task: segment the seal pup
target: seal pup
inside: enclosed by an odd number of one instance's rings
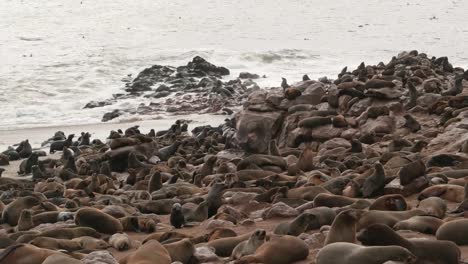
[[[185,225],[185,218],[182,212],[182,206],[178,203],[174,203],[172,206],[170,217],[170,224],[176,228],[178,229]]]
[[[190,239],[186,238],[179,241],[163,245],[167,250],[168,251],[171,258],[172,262],[180,262],[184,264],[188,264],[193,256],[195,252],[195,248],[193,243]]]
[[[425,264],[429,263],[434,264],[458,264],[460,259],[461,253],[456,244],[450,241],[442,241],[423,239],[406,239],[401,236],[391,228],[385,225],[379,224],[374,224],[363,230],[358,235],[358,240],[361,241],[363,245],[370,246],[386,246],[391,245],[400,246],[407,249],[417,257],[417,261],[414,263]]]
[[[32,210],[24,209],[26,210],[22,210],[19,220],[18,219],[17,231],[26,231],[31,229],[35,226],[33,222],[33,219],[32,214],[33,214]]]
[[[359,217],[362,212],[358,210],[351,209],[344,211],[340,212],[335,218],[332,224],[325,240],[324,245],[327,245],[332,243],[341,242],[345,242],[354,243],[356,239],[356,224],[359,219]]]
[[[409,114],[405,114],[404,116],[405,122],[403,126],[403,127],[407,128],[413,133],[415,133],[421,129],[421,126],[418,121],[417,122],[415,118]]]
[[[124,251],[130,249],[131,244],[129,236],[125,233],[115,233],[117,234],[113,234],[109,239],[109,244],[113,247],[119,251]]]
[[[327,245],[320,250],[317,255],[315,260],[316,264],[370,264],[381,264],[390,261],[395,261],[407,264],[414,264],[416,260],[416,256],[412,254],[409,250],[399,246],[377,246],[367,247],[345,242],[339,242]]]
[[[263,244],[257,249],[253,255],[248,255],[241,258],[234,263],[253,263],[276,264],[288,264],[303,260],[307,258],[309,254],[309,248],[307,244],[302,240],[293,236],[286,235],[281,237],[271,240]]]
[[[216,215],[219,208],[223,204],[222,197],[223,191],[226,187],[227,186],[223,183],[215,183],[211,188],[206,198],[206,202],[208,203],[208,217],[212,217],[212,216]]]
[[[254,254],[257,249],[265,242],[266,235],[266,231],[262,229],[258,229],[254,231],[254,232],[247,241],[244,241],[238,244],[234,249],[231,256],[231,259],[238,259],[244,256]]]
[[[162,188],[162,179],[161,174],[159,171],[155,171],[150,178],[148,185],[148,192],[151,193],[158,190]]]
[[[362,187],[362,191],[363,197],[367,198],[377,194],[378,193],[384,188],[385,184],[385,171],[383,166],[380,162],[376,162],[374,166],[374,174],[366,178],[364,182]]]

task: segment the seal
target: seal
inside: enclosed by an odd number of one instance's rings
[[[27,159],[22,161],[19,168],[18,174],[28,174],[32,172],[32,166],[37,165],[38,165],[38,156],[37,154],[33,152]]]
[[[202,201],[194,210],[190,210],[188,211],[183,213],[187,222],[202,222],[207,219],[208,219],[208,202],[206,201]]]
[[[249,239],[252,234],[253,233],[247,233],[245,234],[233,237],[226,237],[213,240],[209,241],[207,244],[208,247],[213,247],[215,250],[216,255],[222,257],[230,257],[232,254],[234,248],[240,243]]]
[[[307,172],[313,170],[315,167],[312,161],[313,159],[317,154],[312,148],[311,146],[307,146],[301,153],[297,162],[297,165],[299,169],[305,172]]]
[[[465,229],[468,228],[468,219],[457,219],[443,224],[440,226],[436,233],[436,238],[439,240],[446,240],[451,241],[455,243],[460,246],[464,245],[468,245],[468,239],[463,230],[467,230]]]
[[[418,197],[418,200],[423,200],[429,197],[439,197],[447,201],[459,203],[463,201],[464,199],[464,187],[456,185],[448,184],[445,184],[441,185],[434,185],[427,188],[422,191]]]
[[[40,201],[36,198],[31,196],[27,196],[25,197],[20,197],[16,198],[13,202],[9,203],[4,209],[2,213],[2,218],[4,222],[9,224],[11,226],[17,226],[22,211],[28,209],[30,209],[35,206],[40,204]]]
[[[429,197],[419,202],[418,206],[416,207],[418,208],[425,211],[426,214],[432,216],[442,219],[444,218],[447,210],[447,204],[444,200],[439,197]]]
[[[274,234],[283,235],[285,235],[298,236],[306,231],[309,225],[309,223],[315,220],[316,215],[306,213],[302,213],[302,214],[298,216],[293,220],[289,222],[280,223],[274,230]]]
[[[162,244],[155,240],[150,240],[141,246],[134,252],[127,255],[119,261],[119,264],[147,264],[151,263],[166,264],[171,264],[172,262],[170,255],[168,251]]]
[[[291,87],[289,88],[287,88],[284,92],[284,97],[289,100],[293,100],[302,95],[302,93],[299,89]]]
[[[381,163],[377,162],[374,166],[374,174],[366,178],[363,184],[362,189],[362,193],[364,198],[370,197],[376,195],[382,191],[385,185],[385,171]]]
[[[405,220],[401,221],[395,224],[393,228],[393,229],[398,230],[409,230],[427,234],[435,235],[435,234],[438,229],[443,223],[443,221],[435,217],[431,216],[415,216]]]
[[[66,140],[61,140],[52,142],[50,146],[50,154],[56,153],[54,152],[56,151],[62,151],[64,147],[68,147],[72,146],[73,142],[74,134],[69,134]]]
[[[182,211],[182,206],[178,203],[174,203],[172,206],[172,208],[170,216],[170,224],[176,228],[178,229],[185,225],[185,218]]]
[[[363,230],[358,235],[358,240],[362,242],[363,245],[370,246],[386,246],[391,245],[400,246],[407,249],[417,257],[417,263],[434,263],[455,264],[459,263],[461,255],[460,249],[458,248],[456,244],[450,241],[438,241],[423,239],[405,239],[388,226],[379,224],[374,224]]]
[[[21,158],[27,158],[33,153],[32,148],[30,144],[28,139],[24,140],[26,141],[21,142],[20,146],[16,150]]]
[[[172,262],[180,262],[184,264],[186,264],[190,263],[190,259],[191,259],[195,252],[195,248],[194,245],[191,240],[186,238],[179,241],[168,244],[164,244],[164,246],[167,250],[168,251],[171,258]]]
[[[106,242],[103,240],[88,236],[80,236],[82,237],[73,238],[72,241],[76,241],[76,242],[80,243],[81,247],[85,250],[95,250],[106,249],[110,247],[110,245]]]
[[[38,247],[43,248],[55,250],[63,249],[71,252],[74,251],[81,250],[82,248],[80,243],[76,241],[74,241],[63,239],[59,239],[47,237],[37,237],[29,243]]]
[[[385,263],[388,261],[397,261],[398,263],[411,264],[416,263],[416,257],[408,250],[399,246],[377,246],[367,247],[345,242],[340,242],[327,245],[320,250],[315,260],[316,264],[361,264],[365,263],[372,264],[378,264]]]
[[[158,190],[162,188],[162,179],[161,174],[159,171],[155,171],[151,176],[148,185],[148,192],[151,193]]]
[[[212,241],[217,239],[229,237],[235,237],[237,236],[236,232],[231,229],[227,228],[215,228],[215,229],[211,231],[208,235],[208,241]]]
[[[124,251],[130,249],[131,245],[130,239],[126,233],[117,233],[110,236],[109,241],[109,243],[111,246],[119,251]]]
[[[293,236],[286,235],[275,239],[273,239],[261,245],[255,252],[255,254],[242,257],[234,263],[253,263],[276,264],[288,264],[303,260],[307,258],[309,254],[309,248],[306,243],[302,240]]]
[[[396,223],[410,218],[414,216],[423,215],[426,213],[422,210],[418,209],[414,209],[406,211],[385,211],[373,210],[366,212],[364,212],[358,222],[357,226],[357,230],[360,230],[374,224],[378,223],[387,225],[393,227]]]
[[[329,231],[324,243],[326,245],[333,243],[339,242],[343,242],[354,243],[356,240],[356,224],[359,218],[363,211],[350,209],[339,213],[334,220]]]
[[[312,129],[316,127],[332,124],[332,118],[330,117],[325,117],[315,116],[317,117],[312,117],[306,118],[302,120],[298,123],[298,126],[301,127]]]
[[[88,227],[92,228],[101,233],[109,234],[122,233],[123,229],[121,222],[117,219],[106,213],[94,208],[82,208],[77,211],[75,218],[75,223],[77,226]]]
[[[31,229],[35,226],[33,222],[32,213],[33,213],[32,210],[28,210],[26,209],[22,211],[20,217],[18,221],[17,230],[20,231],[26,231]]]
[[[206,202],[208,203],[208,218],[212,216],[216,215],[219,208],[223,204],[222,199],[223,191],[226,187],[227,186],[223,183],[215,183],[211,188],[206,198]]]
[[[44,249],[39,248],[33,245],[25,244],[16,244],[7,248],[0,253],[0,263],[31,264],[42,264],[49,256],[57,254],[61,254],[56,251],[52,250]]]
[[[244,241],[240,243],[235,247],[231,256],[231,259],[239,259],[244,256],[254,254],[257,249],[265,242],[266,236],[266,231],[262,229],[258,229],[254,231],[254,232],[247,241]]]
[[[369,210],[394,211],[405,211],[407,208],[407,204],[405,199],[402,195],[398,194],[388,194],[390,195],[385,195],[378,198],[370,205]]]
[[[53,254],[55,255],[50,255],[50,256],[46,258],[42,264],[59,264],[63,263],[72,264],[79,264],[83,263],[83,262],[70,256],[69,256],[62,254]]]
[[[302,199],[308,201],[313,201],[318,194],[323,193],[330,193],[329,191],[324,188],[320,186],[307,186],[305,187],[301,187],[288,190],[287,197],[287,198],[294,199]]]

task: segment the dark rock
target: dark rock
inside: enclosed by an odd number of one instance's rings
[[[244,79],[257,79],[261,77],[257,74],[253,74],[248,72],[242,72],[239,74],[239,78]]]
[[[84,109],[90,108],[89,109],[100,107],[102,107],[107,105],[111,105],[113,103],[109,101],[102,101],[100,102],[92,101],[88,103],[84,106]]]
[[[116,118],[122,115],[124,113],[121,111],[116,109],[111,112],[109,112],[105,114],[104,115],[102,119],[102,122],[106,122]]]

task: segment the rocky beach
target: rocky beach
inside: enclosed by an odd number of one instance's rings
[[[0,231],[0,263],[38,264],[77,263],[129,264],[158,263],[259,263],[272,264],[305,263],[327,264],[340,263],[410,263],[451,264],[468,262],[468,222],[465,211],[468,194],[468,118],[468,70],[451,63],[451,59],[413,50],[403,52],[374,65],[363,62],[356,67],[345,67],[336,76],[313,79],[299,72],[296,80],[279,76],[277,87],[261,87],[257,82],[263,78],[260,74],[243,72],[237,79],[225,80],[230,70],[198,55],[182,66],[152,65],[126,81],[124,92],[110,95],[107,100],[87,102],[86,108],[108,107],[102,118],[103,124],[26,130],[16,133],[5,133],[0,158],[0,204],[2,224]],[[119,101],[130,99],[147,101],[135,107],[120,108]],[[123,115],[134,123],[114,121]]]

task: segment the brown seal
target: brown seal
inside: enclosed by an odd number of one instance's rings
[[[340,242],[336,243],[330,244],[322,248],[317,255],[316,260],[316,264],[362,264],[366,263],[371,264],[376,264],[387,263],[387,261],[397,261],[398,263],[411,264],[416,263],[416,257],[408,250],[399,246],[377,246],[367,247],[345,242]]]
[[[75,217],[75,222],[77,226],[89,227],[94,229],[99,232],[109,234],[113,234],[122,232],[123,228],[121,222],[117,219],[97,209],[93,208],[83,208],[78,210]]]
[[[266,236],[266,231],[262,229],[257,229],[250,237],[247,241],[244,241],[239,244],[235,247],[231,256],[231,259],[239,259],[244,256],[254,254],[257,249],[265,242]]]
[[[301,187],[288,190],[287,197],[287,198],[294,199],[301,199],[309,201],[313,201],[318,194],[323,193],[329,193],[329,191],[324,188],[320,186],[307,186],[305,187]]]
[[[46,258],[42,264],[61,264],[65,263],[70,264],[82,264],[83,262],[70,256],[69,256],[62,254],[53,254],[55,255],[50,255],[50,256]]]
[[[447,203],[442,199],[438,197],[429,197],[419,202],[418,206],[416,207],[418,208],[425,211],[426,214],[432,216],[442,219],[444,218],[447,210]]]
[[[384,195],[378,198],[373,202],[369,208],[369,210],[373,210],[392,211],[405,211],[407,208],[407,204],[405,199],[402,195],[398,194],[387,194],[389,195]]]
[[[188,264],[195,252],[195,248],[194,245],[190,239],[182,239],[182,240],[172,243],[168,244],[164,244],[164,246],[167,250],[168,251],[171,258],[172,262],[174,262],[178,261],[184,264]]]
[[[136,232],[140,232],[151,233],[156,231],[156,226],[158,222],[157,220],[150,217],[140,216],[128,216],[117,219],[121,222],[124,231]]]
[[[37,237],[29,243],[38,247],[43,248],[54,250],[62,249],[65,250],[72,252],[73,251],[81,250],[82,248],[80,243],[76,241],[69,240],[63,239],[59,239],[47,237]]]
[[[464,187],[456,185],[444,184],[442,185],[434,185],[427,188],[422,191],[418,197],[419,200],[423,200],[429,197],[439,197],[447,201],[461,203],[464,199]]]
[[[335,207],[341,207],[353,204],[357,200],[355,199],[339,195],[332,194],[326,193],[320,193],[315,197],[313,201],[314,203],[314,207],[319,207],[324,206],[332,208]]]
[[[456,244],[450,241],[442,241],[422,239],[406,239],[398,234],[391,228],[385,225],[379,224],[375,224],[361,231],[357,238],[361,241],[363,245],[370,246],[382,246],[393,245],[400,246],[407,249],[417,257],[417,263],[434,263],[455,264],[459,263],[461,253]]]
[[[33,213],[32,210],[30,210],[26,209],[22,211],[18,222],[17,229],[19,231],[24,231],[32,229],[35,226],[33,222],[32,213]]]
[[[109,241],[109,243],[111,246],[119,251],[124,251],[130,249],[131,245],[131,242],[129,236],[125,233],[117,233],[110,236]]]
[[[360,230],[369,226],[373,224],[377,224],[378,223],[387,225],[393,227],[396,223],[410,218],[414,216],[420,215],[424,215],[426,213],[422,210],[418,209],[413,209],[406,211],[385,211],[373,210],[366,212],[364,212],[358,222],[357,226],[357,230]]]
[[[41,202],[36,198],[31,196],[27,196],[25,197],[21,197],[17,198],[12,202],[7,205],[4,209],[2,213],[2,218],[4,222],[9,224],[11,226],[16,226],[19,220],[21,213],[23,210],[32,208],[32,207],[37,205]]]
[[[248,233],[234,237],[229,237],[221,238],[214,240],[208,242],[207,244],[209,247],[213,247],[215,250],[215,254],[221,257],[228,257],[232,255],[232,252],[235,247],[240,243],[250,238],[251,234],[252,233]]]
[[[297,165],[299,169],[305,172],[313,170],[315,167],[312,161],[313,161],[313,158],[316,157],[317,153],[313,150],[311,146],[307,146],[301,153],[298,160]]]
[[[106,249],[110,247],[110,245],[106,242],[103,240],[96,238],[88,236],[82,236],[80,237],[74,238],[70,241],[75,241],[79,243],[82,249],[87,250],[93,250],[93,251],[102,249]]]
[[[152,263],[165,264],[172,264],[171,258],[168,251],[162,244],[155,240],[150,240],[141,246],[134,252],[125,256],[124,258],[119,261],[119,264],[148,264]]]
[[[309,223],[315,220],[316,215],[306,213],[302,213],[302,214],[298,216],[293,220],[289,222],[284,222],[279,224],[274,230],[274,234],[283,235],[299,236],[301,234],[306,231],[309,225]]]
[[[208,235],[208,241],[212,241],[217,239],[229,237],[235,237],[237,236],[236,232],[231,229],[227,228],[215,228],[215,229],[211,231]]]
[[[306,243],[302,240],[293,236],[286,235],[269,241],[260,246],[255,252],[255,254],[243,257],[234,263],[253,263],[276,264],[288,264],[303,260],[307,258],[309,254],[309,248]]]
[[[365,198],[373,196],[380,193],[383,189],[385,185],[385,170],[381,163],[377,162],[374,166],[374,171],[373,175],[372,175],[365,179],[365,180],[362,187],[362,193]]]
[[[324,243],[325,246],[332,243],[341,242],[345,242],[354,243],[356,239],[356,224],[359,218],[363,211],[350,209],[342,212],[337,215],[332,224]]]
[[[150,178],[148,185],[148,192],[151,193],[158,190],[162,188],[162,181],[161,174],[159,171],[155,171]]]
[[[25,244],[16,244],[7,248],[0,253],[0,263],[5,264],[42,264],[46,258],[52,255],[61,254],[56,251],[39,248],[33,245]]]
[[[443,223],[443,221],[435,217],[431,216],[414,216],[414,217],[398,222],[392,227],[396,230],[409,230],[418,232],[423,233],[435,235],[435,234],[438,229]]]
[[[440,226],[436,233],[436,238],[439,240],[446,240],[454,242],[458,245],[460,246],[464,245],[468,245],[468,238],[466,235],[465,230],[467,230],[468,226],[468,219],[457,219],[443,224]]]

